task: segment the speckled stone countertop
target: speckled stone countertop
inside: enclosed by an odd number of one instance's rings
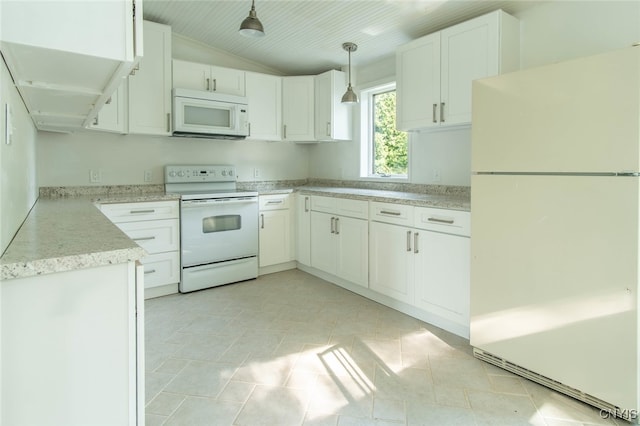
[[[146,252],[115,225],[97,208],[96,204],[172,200],[178,200],[180,196],[164,193],[164,185],[128,185],[103,187],[96,186],[86,187],[40,187],[40,196],[24,223],[0,260],[0,280],[4,280],[88,268],[137,260],[145,256]]]
[[[4,280],[87,268],[138,260],[146,255],[146,252],[119,229],[87,198],[70,198],[48,199],[40,198],[37,202],[7,250],[0,259],[0,279]]]

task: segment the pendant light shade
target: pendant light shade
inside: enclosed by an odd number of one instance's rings
[[[355,43],[347,42],[342,45],[343,49],[347,51],[349,56],[348,77],[349,80],[347,90],[343,96],[341,102],[344,103],[358,103],[358,98],[352,88],[351,81],[351,52],[356,51],[358,46]]]
[[[255,6],[255,0],[252,0],[252,6],[250,11],[248,17],[244,19],[241,25],[239,30],[240,34],[249,37],[261,37],[265,35],[262,23],[260,21],[257,17]]]

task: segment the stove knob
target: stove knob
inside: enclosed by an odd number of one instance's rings
[[[229,170],[228,172],[228,176],[232,177],[233,175],[233,170]]]
[[[185,172],[184,171],[181,171],[177,172],[177,174],[179,177],[183,177],[185,176]]]
[[[227,173],[224,169],[222,172],[222,176],[226,176],[227,174]]]
[[[170,171],[169,174],[170,177],[175,177],[176,175],[175,171]]]

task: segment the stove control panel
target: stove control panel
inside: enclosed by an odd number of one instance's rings
[[[178,165],[167,165],[165,168],[165,183],[180,183],[203,182],[236,182],[236,170],[234,166],[226,165],[186,165],[182,166]]]

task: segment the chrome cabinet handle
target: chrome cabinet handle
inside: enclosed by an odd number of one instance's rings
[[[261,229],[264,229],[264,214],[259,215],[261,216]]]
[[[391,211],[385,210],[381,210],[380,213],[381,214],[397,216],[400,216],[401,214],[401,212]]]
[[[447,224],[453,224],[455,220],[451,219],[441,219],[429,217],[427,220],[430,222],[442,223]]]
[[[419,233],[417,232],[415,233],[414,234],[414,252],[415,254],[419,253],[418,243]]]
[[[282,204],[283,202],[283,200],[271,200],[266,203],[267,205],[278,204]]]
[[[433,104],[432,119],[433,123],[437,123],[436,112],[437,108],[437,104],[435,103]]]
[[[340,232],[339,231],[339,218],[336,218],[335,221],[335,233],[337,236]]]
[[[148,236],[150,237],[143,237],[133,238],[133,241],[142,241],[153,240],[157,237],[153,236]]]
[[[444,112],[445,102],[441,102],[440,113],[440,122],[445,122],[444,116]]]
[[[309,212],[309,201],[310,199],[307,195],[305,198],[304,206],[305,212]]]
[[[150,209],[148,210],[130,210],[130,214],[137,214],[154,213],[155,211],[155,209]]]
[[[213,79],[213,90],[214,92],[217,91],[217,79]]]
[[[171,132],[171,114],[169,113],[167,113],[167,132]]]
[[[147,270],[149,271],[145,270],[144,272],[145,276],[147,274],[155,273],[157,271],[154,269],[150,269],[152,270]]]
[[[331,136],[331,131],[330,126],[331,128],[331,123],[329,122],[327,122],[327,129],[326,136]]]
[[[286,139],[287,137],[287,125],[285,125],[287,124],[283,125],[283,139]]]
[[[251,123],[248,123],[248,137],[252,136],[251,135]]]
[[[407,245],[406,250],[407,252],[411,252],[412,251],[411,244],[411,237],[412,231],[407,231]]]
[[[210,91],[210,78],[206,78],[205,81],[206,79],[206,91]]]
[[[334,234],[335,234],[335,217],[331,217],[331,233]]]

